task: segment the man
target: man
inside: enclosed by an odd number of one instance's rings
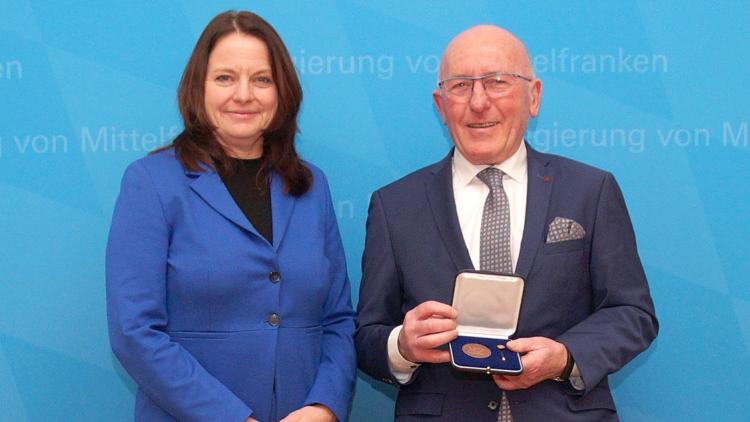
[[[359,367],[371,376],[399,386],[395,420],[467,421],[618,420],[607,378],[650,345],[658,329],[646,279],[637,252],[631,223],[618,185],[610,174],[564,158],[534,151],[522,141],[529,120],[539,113],[542,85],[534,76],[526,47],[508,31],[485,24],[465,31],[450,43],[442,56],[438,88],[432,96],[455,146],[446,158],[373,193],[369,211],[356,336]],[[452,370],[446,344],[457,337],[455,309],[450,306],[455,274],[467,267],[517,273],[526,280],[515,339],[507,343],[508,349],[522,354],[523,374],[516,376],[490,376]]]

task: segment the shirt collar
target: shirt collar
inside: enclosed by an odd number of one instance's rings
[[[493,166],[501,170],[505,174],[515,181],[523,183],[524,179],[527,174],[527,150],[524,142],[521,142],[520,146],[513,155],[501,163]],[[487,165],[476,165],[469,162],[460,152],[457,148],[454,148],[453,160],[453,170],[454,182],[459,186],[465,186],[469,184],[481,170],[491,166]]]

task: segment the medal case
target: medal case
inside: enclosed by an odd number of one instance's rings
[[[454,367],[461,370],[491,374],[518,375],[523,371],[520,355],[507,349],[505,345],[516,331],[524,285],[524,279],[515,275],[466,270],[457,274],[454,286],[452,305],[458,312],[457,325],[458,337],[449,343],[451,363]],[[487,350],[482,347],[489,349],[489,356],[486,356]]]

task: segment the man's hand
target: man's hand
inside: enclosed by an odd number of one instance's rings
[[[493,375],[493,379],[498,387],[504,390],[516,390],[529,388],[543,381],[555,378],[561,375],[567,364],[567,349],[562,343],[543,337],[513,339],[507,343],[507,348],[512,351],[521,353],[522,357],[523,373],[517,376]]]
[[[448,351],[435,350],[435,348],[446,344],[457,337],[456,323],[457,311],[449,305],[433,301],[428,301],[421,304],[409,311],[405,316],[402,329],[398,338],[398,345],[399,351],[403,357],[412,362],[419,363],[427,362],[432,363],[441,363],[450,361],[450,355]]]
[[[279,422],[296,422],[301,421],[324,422],[336,422],[337,419],[334,413],[327,407],[321,404],[315,404],[313,405],[305,406],[289,414]]]

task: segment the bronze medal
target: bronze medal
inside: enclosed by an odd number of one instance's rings
[[[488,357],[492,354],[489,348],[481,344],[475,343],[469,343],[464,345],[463,345],[461,349],[463,353],[471,357],[479,359],[483,359]]]

